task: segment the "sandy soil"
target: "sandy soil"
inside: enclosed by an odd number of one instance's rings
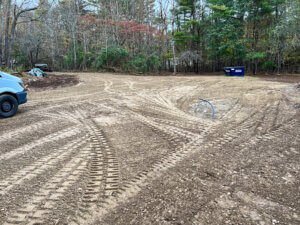
[[[63,225],[67,224],[136,225],[272,224],[300,224],[300,106],[300,84],[268,81],[260,78],[239,78],[218,76],[150,77],[85,73],[78,74],[81,82],[74,86],[29,93],[29,102],[21,108],[15,117],[0,121],[0,224]],[[209,106],[200,103],[199,98],[209,100],[216,108],[216,117],[212,119]]]

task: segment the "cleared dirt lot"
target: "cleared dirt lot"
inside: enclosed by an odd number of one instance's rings
[[[75,86],[30,93],[28,104],[21,107],[17,116],[0,122],[0,224],[82,224],[121,225],[136,224],[150,225],[241,224],[300,224],[300,174],[300,89],[296,83],[271,82],[255,78],[236,78],[211,76],[191,77],[145,77],[103,74],[86,74],[79,75],[81,82]],[[200,98],[210,100],[216,107],[216,116],[214,120],[194,110]]]

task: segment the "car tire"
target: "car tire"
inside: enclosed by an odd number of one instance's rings
[[[18,104],[19,106],[17,99],[11,95],[1,95],[0,98],[0,117],[5,118],[11,117],[15,115],[18,109]]]

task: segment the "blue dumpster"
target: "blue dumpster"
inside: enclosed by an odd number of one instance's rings
[[[224,69],[225,75],[230,76],[244,76],[245,74],[245,67],[243,66],[239,66],[237,67],[224,67]]]

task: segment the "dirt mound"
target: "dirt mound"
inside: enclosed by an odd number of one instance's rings
[[[46,77],[42,78],[34,77],[28,77],[30,76],[23,77],[24,82],[27,87],[32,90],[42,91],[42,90],[59,88],[60,87],[65,87],[77,85],[79,83],[79,79],[77,76],[71,75],[53,75],[51,74]]]

